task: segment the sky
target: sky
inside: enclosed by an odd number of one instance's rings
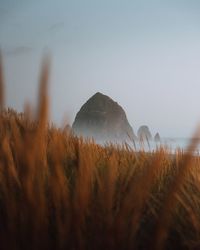
[[[0,0],[0,46],[3,57],[3,62],[6,85],[6,105],[19,111],[23,110],[24,104],[28,101],[35,105],[37,98],[38,83],[43,55],[48,51],[51,57],[50,93],[51,101],[51,120],[58,124],[67,119],[71,125],[76,114],[87,99],[97,92],[101,92],[109,96],[120,104],[124,109],[130,124],[136,133],[140,125],[148,125],[153,134],[159,132],[162,137],[190,137],[200,120],[200,0],[83,0]]]

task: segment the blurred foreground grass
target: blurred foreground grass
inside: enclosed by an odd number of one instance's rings
[[[63,129],[48,125],[48,91],[49,64],[47,59],[42,66],[38,105],[38,109],[34,117],[27,109],[20,115],[13,110],[4,108],[3,89],[4,89],[2,63],[0,67],[0,174],[0,249],[113,249],[200,249],[200,157],[191,155],[199,140],[192,139],[187,153],[179,151],[172,155],[167,149],[161,148],[153,153],[136,152],[127,145],[108,145],[104,147],[75,136],[67,129]]]

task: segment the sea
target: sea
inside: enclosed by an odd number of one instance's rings
[[[147,152],[152,152],[161,147],[166,149],[167,150],[172,153],[174,153],[178,150],[185,151],[187,151],[189,146],[191,142],[191,138],[163,138],[158,142],[157,142],[153,140],[148,140],[150,141],[145,140],[144,142],[136,141],[130,143],[133,145],[129,145],[137,151],[143,150]],[[200,152],[200,140],[199,140],[196,148],[195,149],[195,154],[199,154]]]

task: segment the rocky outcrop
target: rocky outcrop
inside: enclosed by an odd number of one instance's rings
[[[149,126],[144,125],[142,126],[138,129],[137,135],[139,140],[142,141],[148,140],[152,140],[152,136],[150,131],[148,127]]]
[[[72,126],[73,130],[75,134],[84,136],[85,137],[93,137],[97,141],[106,141],[117,142],[126,141],[130,139],[136,139],[134,132],[128,121],[124,110],[118,103],[114,101],[109,97],[99,92],[94,95],[82,106],[80,110],[77,114],[74,122]]]
[[[160,142],[161,140],[159,133],[156,133],[154,137],[155,142]]]

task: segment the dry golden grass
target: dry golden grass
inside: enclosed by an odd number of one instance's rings
[[[200,249],[200,157],[191,155],[197,145],[198,140],[192,140],[187,153],[178,151],[173,155],[165,149],[161,148],[154,153],[136,152],[127,145],[120,146],[110,145],[103,147],[91,141],[86,141],[75,136],[69,131],[48,125],[48,91],[49,62],[47,58],[43,62],[41,75],[39,96],[37,113],[34,119],[28,108],[21,115],[10,109],[4,110],[3,79],[2,60],[0,64],[0,160],[0,249],[43,249],[174,249]]]

